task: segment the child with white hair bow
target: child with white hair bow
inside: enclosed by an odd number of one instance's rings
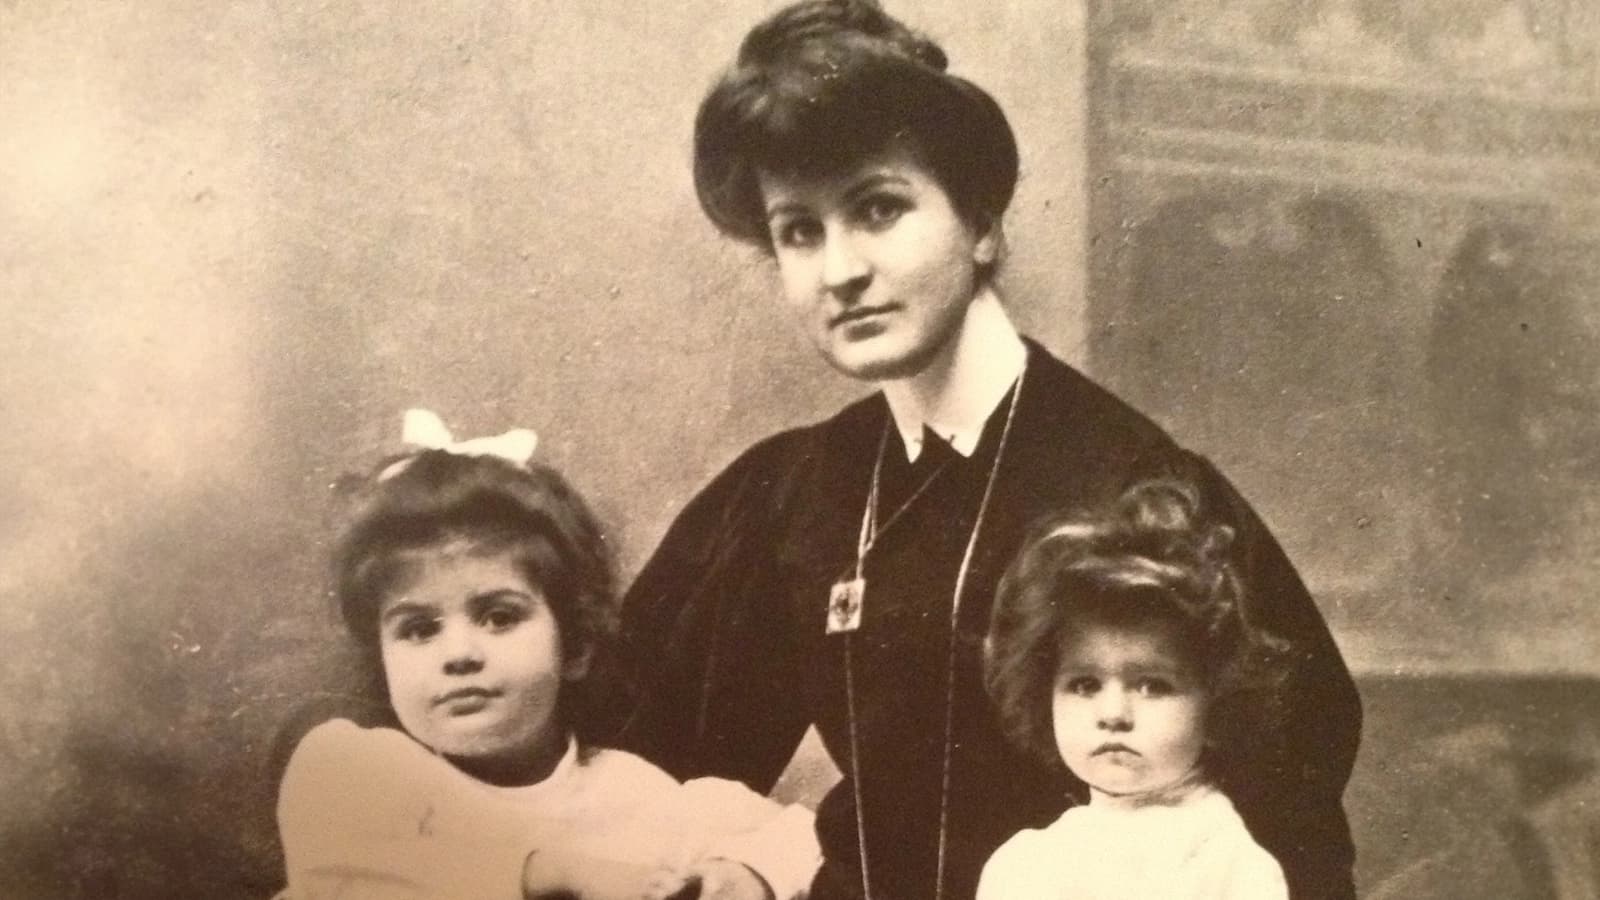
[[[335,593],[347,631],[379,669],[392,718],[389,727],[364,728],[341,718],[322,723],[300,740],[279,792],[278,816],[288,872],[287,897],[440,898],[787,898],[802,895],[820,860],[809,810],[779,805],[730,780],[698,779],[683,784],[639,757],[584,742],[590,658],[615,621],[611,553],[588,505],[553,468],[530,461],[537,437],[527,429],[458,443],[434,414],[416,409],[406,415],[405,440],[421,449],[381,463],[363,486],[361,503],[334,556]]]

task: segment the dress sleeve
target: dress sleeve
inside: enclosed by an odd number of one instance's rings
[[[799,657],[775,558],[788,498],[800,464],[793,432],[757,445],[728,468],[685,507],[624,597],[619,638],[609,650],[609,696],[602,705],[615,719],[597,732],[601,742],[640,754],[681,780],[709,774],[739,780],[760,793],[768,792],[789,761],[809,721],[794,675]]]
[[[823,858],[811,811],[800,805],[780,805],[737,782],[716,778],[698,778],[685,783],[682,789],[683,802],[693,809],[711,833],[702,850],[706,857],[727,859],[744,864],[761,876],[772,890],[776,900],[793,900],[804,897]]]
[[[1206,895],[1221,900],[1288,900],[1290,894],[1282,868],[1274,857],[1252,839],[1233,810],[1229,809],[1226,815],[1227,821],[1219,824],[1217,838],[1209,844],[1209,856],[1216,866],[1206,879],[1207,887]]]
[[[304,737],[291,758],[279,794],[277,814],[285,856],[290,900],[496,900],[521,900],[522,869],[528,848],[488,828],[470,840],[433,833],[429,823],[434,809],[417,785],[428,781],[425,764],[433,759],[408,753],[405,736],[383,729],[364,729],[338,719],[315,728]]]
[[[1025,900],[1030,897],[1047,894],[1039,890],[1038,878],[1029,878],[1043,860],[1038,859],[1029,846],[1037,844],[1037,832],[1024,831],[1016,834],[996,849],[983,866],[974,900]]]
[[[1253,760],[1241,771],[1220,773],[1224,786],[1257,841],[1281,863],[1294,900],[1350,900],[1354,897],[1353,876],[1354,849],[1341,798],[1353,766],[1360,738],[1363,711],[1355,683],[1314,600],[1277,541],[1245,499],[1207,459],[1186,453],[1187,474],[1200,485],[1208,502],[1221,508],[1237,530],[1235,548],[1246,595],[1245,610],[1249,624],[1288,643],[1290,650],[1281,729],[1270,756]]]
[[[1219,900],[1288,900],[1290,895],[1281,867],[1267,852],[1258,846],[1251,845],[1247,852],[1240,855],[1235,866],[1229,874],[1223,891],[1219,896]]]

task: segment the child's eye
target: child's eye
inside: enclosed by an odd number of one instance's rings
[[[1099,680],[1092,676],[1074,676],[1063,679],[1060,689],[1076,696],[1086,697],[1091,696],[1098,692],[1101,686]]]
[[[525,621],[528,616],[526,611],[519,608],[508,606],[496,606],[485,610],[480,619],[481,623],[493,631],[503,631],[508,630]]]
[[[865,198],[860,205],[857,212],[859,219],[869,227],[875,229],[880,229],[893,224],[910,208],[910,204],[903,198],[893,194],[874,194]]]
[[[1134,689],[1139,695],[1147,697],[1165,697],[1176,693],[1176,687],[1172,682],[1159,678],[1141,678],[1135,682]]]
[[[775,221],[771,226],[772,239],[776,246],[795,249],[811,248],[819,245],[822,239],[823,230],[820,222],[810,218],[796,217]]]
[[[409,642],[420,642],[428,640],[437,634],[440,629],[440,622],[436,619],[418,616],[405,619],[395,625],[393,633],[396,639]]]

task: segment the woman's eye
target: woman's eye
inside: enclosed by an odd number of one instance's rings
[[[904,199],[894,195],[884,194],[866,197],[859,209],[859,216],[869,227],[880,228],[895,223],[907,210],[910,206]]]
[[[790,219],[775,223],[772,227],[773,242],[778,246],[789,248],[805,248],[817,246],[821,242],[822,228],[820,223],[809,219]]]

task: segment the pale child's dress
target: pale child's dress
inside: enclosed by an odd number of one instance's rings
[[[1174,804],[1126,809],[1091,805],[1071,808],[1047,828],[1022,830],[994,852],[982,871],[977,900],[1288,900],[1287,886],[1277,861],[1254,841],[1227,797],[1210,786],[1198,785]]]
[[[746,864],[765,879],[779,900],[803,896],[821,859],[809,809],[777,805],[736,782],[706,778],[682,783],[639,757],[617,750],[582,751],[573,740],[549,778],[528,787],[497,787],[471,778],[397,729],[360,727],[342,719],[316,726],[297,746],[279,791],[278,816],[292,900],[328,898],[426,898],[430,900],[522,900],[521,875],[530,849],[575,848],[600,863],[682,866],[701,858],[727,858]]]

